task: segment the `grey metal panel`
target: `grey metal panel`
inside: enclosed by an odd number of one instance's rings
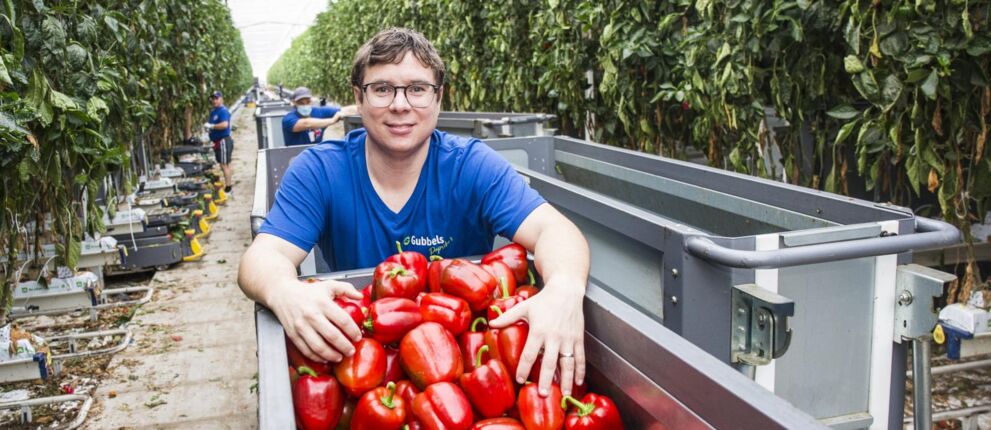
[[[493,138],[548,135],[553,134],[553,129],[545,128],[543,124],[557,118],[553,115],[534,113],[473,112],[440,112],[436,128],[448,133],[479,138]],[[360,116],[356,115],[344,116],[344,127],[346,133],[363,126]]]
[[[672,218],[713,234],[724,236],[739,236],[831,226],[835,224],[828,221],[717,191],[624,167],[561,151],[555,151],[555,159],[566,181],[634,204],[666,217]]]
[[[699,165],[594,143],[590,143],[571,138],[555,136],[540,138],[553,142],[556,150],[570,153],[652,174],[785,209],[841,224],[852,224],[876,221],[912,218],[912,212],[829,193]]]
[[[267,151],[259,150],[257,154],[256,163],[256,168],[255,187],[251,212],[249,218],[253,238],[256,234],[258,229],[266,216],[269,209],[268,178],[268,172]]]
[[[267,201],[266,214],[275,200],[275,195],[283,177],[290,164],[292,159],[313,145],[299,145],[265,150],[265,160],[267,164],[267,171],[265,184],[267,197]],[[262,182],[255,182],[257,184]]]
[[[284,332],[276,317],[266,308],[256,304],[255,312],[258,367],[258,418],[259,428],[263,430],[279,430],[295,428],[295,424],[288,370],[288,358],[286,352]]]
[[[775,393],[819,419],[868,411],[868,394],[870,390],[871,336],[870,328],[873,324],[873,307],[875,267],[875,258],[858,259],[787,268],[778,270],[778,293],[793,300],[796,304],[795,315],[789,319],[793,334],[789,351],[776,361]],[[816,389],[809,387],[829,387],[829,394]]]
[[[553,168],[554,164],[554,152],[553,147],[550,142],[544,139],[528,138],[516,138],[512,139],[489,139],[484,141],[484,143],[501,154],[511,151],[522,150],[526,151],[528,157],[525,164],[515,158],[511,158],[507,157],[507,160],[516,165],[549,176],[557,176]]]

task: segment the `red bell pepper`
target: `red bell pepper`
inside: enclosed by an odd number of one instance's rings
[[[402,264],[392,261],[384,261],[375,268],[373,275],[373,289],[371,295],[371,299],[373,302],[383,298],[392,297],[411,299],[415,299],[418,293],[423,291],[420,287],[420,281],[416,273],[405,268]]]
[[[362,292],[361,306],[364,308],[368,308],[371,304],[372,300],[371,296],[374,289],[372,284],[368,284],[370,285],[365,286]]]
[[[386,357],[386,371],[384,379],[384,382],[398,382],[406,377],[399,363],[399,350],[389,346],[384,346],[384,349]]]
[[[540,396],[537,383],[530,383],[521,388],[518,399],[518,405],[520,418],[527,430],[560,430],[564,424],[565,413],[561,407],[562,397],[560,389],[556,384],[552,384],[549,395],[545,397]]]
[[[423,295],[420,301],[419,308],[423,321],[430,321],[439,323],[456,336],[464,332],[468,327],[471,320],[471,311],[467,302],[462,299],[452,295],[444,293],[428,293]]]
[[[386,362],[385,351],[379,342],[370,338],[362,338],[355,346],[355,351],[353,355],[345,358],[336,366],[335,373],[338,380],[348,393],[353,396],[359,396],[381,384],[384,379],[386,368]]]
[[[528,335],[528,323],[519,321],[511,325],[502,329],[490,329],[485,332],[485,344],[489,346],[490,353],[494,358],[503,362],[506,366],[508,371],[515,377],[516,373]],[[539,362],[534,364],[540,366]]]
[[[483,316],[475,319],[472,323],[469,331],[461,334],[458,338],[459,348],[461,352],[463,360],[463,367],[465,371],[471,371],[475,369],[475,363],[473,359],[478,351],[485,343],[485,332],[476,331],[479,323],[486,324],[486,320]]]
[[[328,375],[333,373],[334,365],[333,363],[323,363],[312,360],[308,358],[300,352],[291,339],[286,334],[285,338],[285,342],[289,365],[294,368],[307,367],[314,371],[319,375]]]
[[[339,383],[334,377],[327,375],[318,376],[312,369],[304,366],[299,368],[298,372],[301,376],[297,382],[292,388],[293,401],[297,427],[303,430],[327,430],[336,426],[342,413],[345,399]]]
[[[351,430],[399,430],[406,421],[406,415],[405,400],[401,397],[395,395],[396,386],[395,382],[389,382],[386,387],[379,387],[365,393],[358,401],[351,423]]]
[[[507,417],[502,417],[500,418],[491,418],[476,422],[471,428],[470,430],[526,430],[524,426],[516,419]]]
[[[407,333],[400,343],[400,362],[403,369],[417,387],[423,389],[432,384],[444,381],[456,381],[463,372],[463,366],[461,354],[452,334],[437,323],[431,322],[426,322]]]
[[[424,291],[426,286],[428,271],[428,262],[425,256],[417,252],[409,251],[403,252],[400,242],[395,241],[398,253],[388,257],[385,261],[400,263],[403,267],[417,275],[419,282],[419,291]]]
[[[350,430],[351,426],[351,420],[353,416],[356,405],[357,399],[350,396],[345,402],[342,414],[340,419],[337,425],[334,430]]]
[[[370,334],[372,338],[384,344],[397,343],[404,335],[422,322],[419,306],[413,300],[402,298],[388,297],[374,301],[369,308],[368,319],[364,321],[363,328]]]
[[[486,309],[492,300],[492,293],[497,283],[495,278],[481,267],[463,259],[455,259],[444,269],[441,279],[441,288],[444,292],[464,299],[473,311],[480,311]]]
[[[492,320],[517,304],[525,300],[525,298],[510,292],[508,285],[504,280],[504,276],[499,278],[501,287],[496,291],[501,291],[502,295],[498,295],[487,310],[487,319]],[[498,312],[493,308],[498,308]]]
[[[366,318],[362,306],[354,301],[335,297],[334,302],[344,310],[352,319],[359,328],[362,328]]]
[[[451,382],[439,382],[428,387],[414,399],[413,410],[417,419],[429,430],[468,430],[471,426],[474,418],[470,403],[461,389]]]
[[[430,262],[428,267],[427,280],[427,290],[430,292],[442,292],[440,283],[443,270],[454,260],[444,259],[440,256],[435,255],[430,257]]]
[[[482,365],[482,355],[488,350],[489,346],[482,346],[475,356],[475,371],[463,374],[460,379],[460,384],[471,403],[484,418],[493,418],[501,416],[512,407],[515,402],[515,387],[512,378],[501,361],[490,359]]]
[[[411,381],[404,379],[396,383],[396,394],[405,400],[407,423],[415,422],[415,417],[412,410],[413,401],[416,395],[420,394],[421,391],[415,387]]]
[[[528,270],[527,272],[529,279],[529,284],[525,285],[518,285],[516,294],[524,299],[528,299],[539,292],[536,286],[536,282],[532,270]]]
[[[497,287],[493,293],[494,298],[498,298],[515,295],[517,286],[514,273],[506,264],[500,261],[491,261],[493,262],[481,264],[481,267],[490,273],[497,281]]]
[[[567,410],[569,403],[576,408],[568,412],[565,422],[565,428],[569,430],[623,430],[623,423],[618,410],[613,402],[608,397],[589,392],[580,401],[571,396],[566,396],[562,399],[561,408]]]
[[[299,375],[297,369],[291,366],[288,367],[289,372],[290,384],[291,386],[294,385],[299,378]]]
[[[527,256],[527,250],[521,245],[515,243],[511,243],[493,251],[483,257],[481,263],[486,264],[495,261],[500,261],[507,265],[513,272],[517,283],[521,284],[527,281],[527,271],[529,267]]]

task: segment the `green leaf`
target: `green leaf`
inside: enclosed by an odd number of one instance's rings
[[[849,105],[840,105],[826,112],[827,115],[833,118],[844,120],[848,120],[852,119],[861,114],[861,112]]]
[[[87,103],[86,110],[88,115],[95,120],[102,120],[103,115],[109,113],[109,108],[105,102],[105,101],[98,97],[93,96],[89,99]]]
[[[884,83],[882,93],[882,97],[885,103],[886,109],[891,109],[900,97],[903,89],[903,85],[896,75],[892,74],[886,77]]]
[[[807,10],[811,5],[811,0],[798,0],[798,4],[799,8],[803,10]]]
[[[0,83],[3,83],[7,85],[14,85],[9,74],[2,56],[0,56]]]
[[[12,132],[17,135],[27,135],[29,132],[16,123],[16,121],[5,112],[0,110],[0,130],[7,130],[8,132]]]
[[[939,79],[938,74],[936,70],[932,70],[921,87],[922,90],[926,97],[934,100],[936,96],[937,87]]]
[[[840,146],[852,133],[854,129],[859,124],[859,120],[854,120],[843,125],[839,131],[833,144],[835,146]]]
[[[73,236],[69,234],[69,239],[68,246],[66,251],[65,260],[65,264],[71,269],[75,270],[77,264],[79,260],[81,253],[81,242]]]
[[[51,90],[49,93],[49,100],[53,106],[62,110],[76,109],[78,106],[75,101],[72,100],[72,98],[65,94],[55,90]]]
[[[844,58],[844,67],[847,73],[852,74],[856,74],[864,71],[864,66],[857,56],[853,55],[849,55]]]
[[[845,28],[844,33],[845,39],[848,45],[853,51],[855,55],[860,55],[860,26],[853,15],[851,15]]]

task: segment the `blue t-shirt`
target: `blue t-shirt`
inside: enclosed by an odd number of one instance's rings
[[[282,124],[282,128],[285,146],[304,145],[314,143],[310,138],[309,130],[305,130],[300,132],[292,132],[293,128],[300,119],[302,118],[295,109],[294,109],[283,117]],[[340,109],[333,107],[313,107],[310,118],[332,118]]]
[[[231,132],[230,122],[231,114],[225,106],[220,106],[211,110],[208,123],[215,124],[224,122],[228,122],[228,126],[224,129],[211,129],[209,132],[209,139],[212,141],[216,141],[225,137],[230,136]]]
[[[508,161],[477,139],[461,137],[434,130],[429,143],[429,152],[412,195],[398,214],[393,212],[381,199],[374,189],[367,169],[365,153],[365,128],[350,132],[344,140],[310,147],[294,159],[284,176],[272,208],[259,232],[277,236],[306,251],[319,244],[329,267],[334,271],[373,267],[396,252],[396,240],[403,244],[403,249],[448,258],[478,255],[490,252],[496,234],[512,239],[523,220],[545,200],[525,182]]]

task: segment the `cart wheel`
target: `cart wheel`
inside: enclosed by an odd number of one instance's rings
[[[169,266],[167,265],[159,265],[154,268],[158,271],[164,271],[169,269]]]

